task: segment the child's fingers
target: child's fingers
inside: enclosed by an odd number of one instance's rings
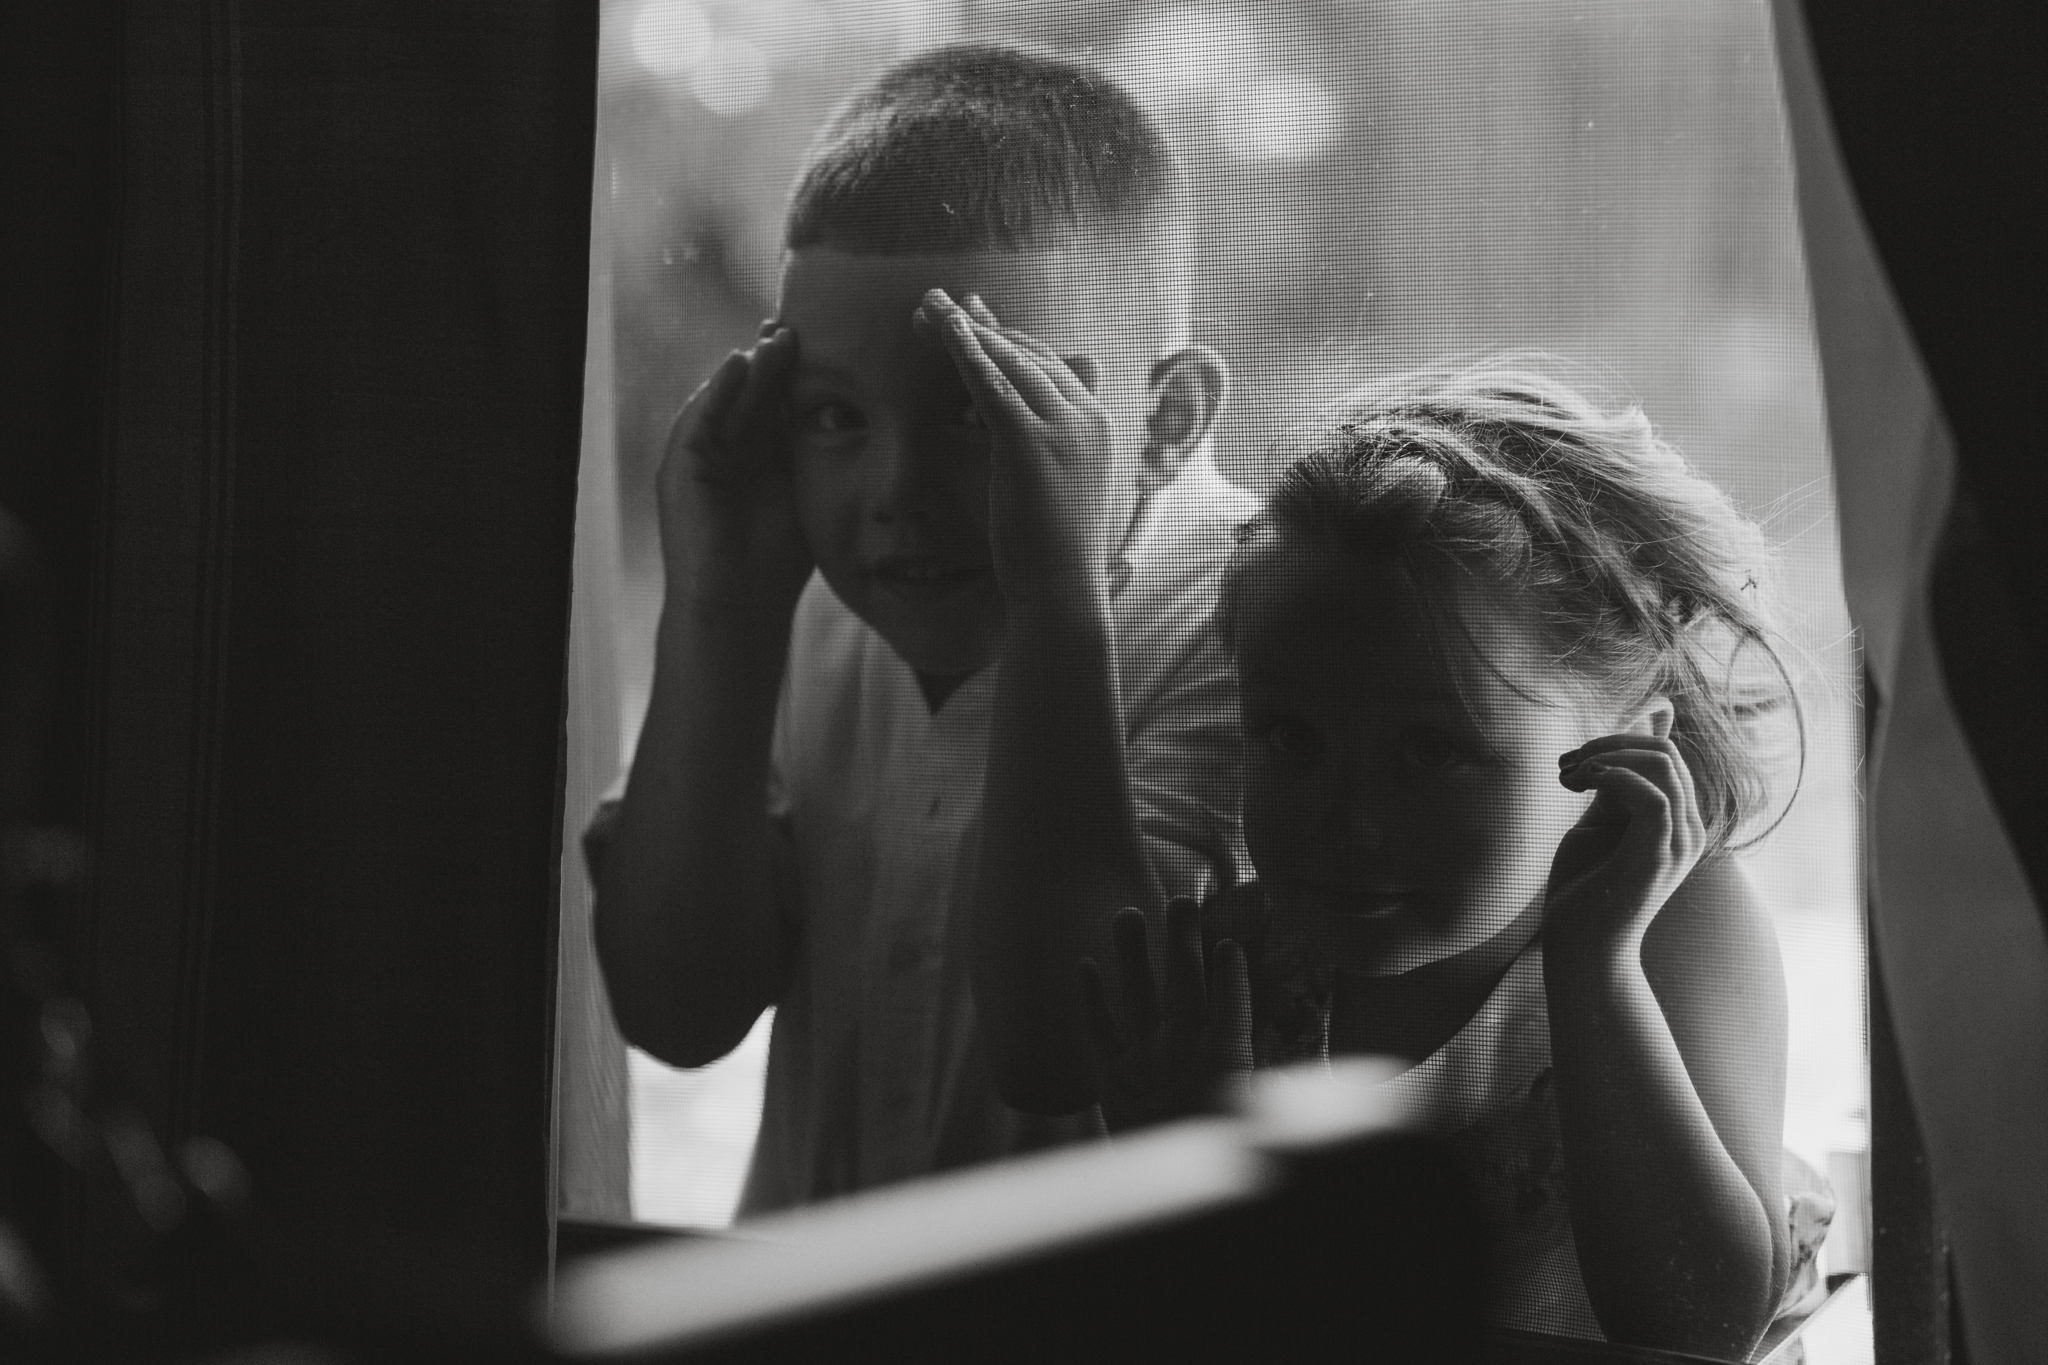
[[[1035,355],[1067,401],[1078,406],[1092,398],[1100,369],[1091,357],[1084,355],[1064,356],[1044,340],[1025,330],[1002,325],[979,295],[969,294],[964,305],[976,320]]]
[[[1649,758],[1639,753],[1620,753],[1586,760],[1563,776],[1564,784],[1575,790],[1596,790],[1605,801],[1614,803],[1627,813],[1628,824],[1615,853],[1624,857],[1659,860],[1686,856],[1689,831],[1684,829],[1670,797],[1658,781],[1624,760],[1633,757]]]
[[[1167,910],[1166,1012],[1172,1021],[1197,1032],[1207,1023],[1208,1015],[1199,905],[1192,898],[1180,896],[1169,901]]]
[[[962,312],[954,316],[964,319],[964,326],[972,331],[984,352],[994,361],[1037,418],[1049,422],[1059,417],[1071,404],[1048,369],[1066,372],[1065,363],[1056,361],[1049,368],[1029,351],[1003,335],[1001,331],[976,322]]]
[[[716,458],[719,445],[717,434],[724,424],[726,414],[747,377],[748,364],[744,353],[736,351],[728,355],[711,375],[686,402],[672,425],[668,445],[668,458],[675,459],[684,451],[710,467],[697,471],[714,475],[723,473]]]
[[[1158,1001],[1150,966],[1146,935],[1146,922],[1143,913],[1133,908],[1127,908],[1118,912],[1113,922],[1112,931],[1118,958],[1122,999],[1133,1038],[1148,1038],[1156,1032],[1159,1021]]]
[[[762,384],[762,369],[758,352],[768,343],[763,342],[743,353],[744,369],[740,384],[721,412],[717,430],[717,440],[728,451],[735,452],[740,449],[757,406]]]
[[[1213,879],[1213,895],[1229,892],[1237,883],[1237,871],[1234,859],[1226,845],[1223,833],[1214,830],[1206,831],[1190,844],[1191,851],[1199,855],[1207,866]]]
[[[1094,960],[1086,959],[1081,963],[1079,984],[1084,1021],[1090,1043],[1103,1061],[1108,1062],[1121,1055],[1123,1046],[1114,1017],[1108,1006],[1099,968]]]
[[[970,338],[1001,370],[1036,418],[1051,422],[1066,405],[1057,383],[1029,348],[1012,339],[1000,325],[982,321],[940,289],[928,290],[919,310],[938,324],[948,345],[957,355],[962,339]]]
[[[757,341],[751,351],[753,366],[759,393],[770,392],[787,378],[794,365],[798,348],[797,336],[793,329],[783,326],[779,326]]]
[[[1668,741],[1643,739],[1638,745],[1605,747],[1579,760],[1579,766],[1589,762],[1628,768],[1654,783],[1667,799],[1675,830],[1683,834],[1704,824],[1699,813],[1696,790],[1688,767],[1674,745]]]
[[[762,409],[777,391],[792,366],[794,358],[794,334],[787,329],[780,329],[758,343],[746,355],[746,376],[738,392],[726,408],[720,434],[729,449],[738,450],[753,432],[762,415]]]
[[[1667,737],[1641,734],[1616,734],[1599,737],[1559,757],[1560,777],[1588,760],[1612,763],[1625,763],[1655,781],[1673,802],[1674,808],[1682,812],[1696,806],[1690,771],[1678,746]]]
[[[1063,357],[1065,365],[1079,382],[1085,394],[1092,399],[1096,393],[1100,382],[1100,366],[1092,357],[1085,355]]]
[[[1027,330],[1003,324],[978,294],[969,294],[962,305],[976,322],[1000,335],[1046,364],[1048,368],[1067,369],[1066,362],[1050,344]]]
[[[1247,961],[1243,950],[1235,940],[1223,939],[1217,945],[1211,966],[1209,988],[1210,1010],[1216,1046],[1215,1057],[1222,1069],[1234,1074],[1248,1073],[1253,1067],[1252,1029],[1252,998]]]
[[[736,350],[729,353],[685,405],[684,414],[700,424],[709,424],[721,421],[748,377],[750,365],[746,352]]]
[[[1676,743],[1666,736],[1621,734],[1600,737],[1559,757],[1560,776],[1588,760],[1627,764],[1657,783],[1670,799],[1681,823],[1689,817],[1697,819],[1697,798],[1689,767]]]
[[[1101,369],[1093,358],[1084,354],[1063,355],[1049,343],[1024,330],[998,324],[983,305],[975,317],[980,323],[1031,354],[1058,388],[1066,403],[1079,409],[1093,404]]]
[[[1667,753],[1682,763],[1682,756],[1675,742],[1666,737],[1646,734],[1618,733],[1599,736],[1573,750],[1559,756],[1559,767],[1567,767],[1580,759],[1614,751],[1633,749],[1656,749]]]
[[[941,335],[947,350],[984,419],[997,427],[1036,426],[1040,420],[1005,372],[987,353],[978,334],[962,312],[948,315],[961,320],[942,325]]]

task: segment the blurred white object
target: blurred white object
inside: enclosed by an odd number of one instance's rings
[[[1312,160],[1327,148],[1342,125],[1342,111],[1336,99],[1320,83],[1303,76],[1271,72],[1237,86],[1212,106],[1212,117],[1220,140],[1239,160],[1255,162]]]
[[[1837,1208],[1828,1239],[1823,1248],[1823,1264],[1827,1273],[1868,1272],[1870,1268],[1869,1153],[1860,1151],[1832,1151],[1828,1155],[1827,1176],[1837,1196]]]
[[[1868,1276],[1859,1274],[1817,1312],[1801,1331],[1794,1344],[1804,1350],[1803,1365],[1873,1365],[1875,1354]]]
[[[1281,1155],[1356,1140],[1399,1127],[1399,1111],[1381,1089],[1399,1065],[1372,1059],[1348,1059],[1332,1067],[1319,1062],[1262,1074],[1249,1086],[1242,1117],[1197,1119],[928,1178],[748,1221],[728,1237],[645,1246],[588,1258],[562,1269],[548,1317],[548,1341],[566,1355],[588,1357],[707,1342],[771,1320],[786,1321],[904,1286],[939,1281],[1155,1223],[1249,1201],[1278,1183]]]
[[[585,1357],[646,1350],[659,1345],[703,1342],[768,1321],[802,1316],[909,1283],[943,1279],[1163,1218],[1235,1203],[1255,1196],[1273,1180],[1271,1163],[1246,1143],[1241,1121],[1214,1118],[1173,1125],[1110,1143],[1067,1148],[883,1189],[746,1222],[736,1237],[639,1248],[586,1259],[561,1271],[548,1328],[549,1343],[565,1354]]]
[[[630,30],[631,47],[636,60],[649,71],[664,76],[678,76],[689,72],[702,61],[714,37],[712,23],[701,6],[688,0],[652,0],[635,15]]]
[[[750,1162],[760,1119],[765,1068],[774,1010],[765,1011],[743,1043],[730,1054],[709,1066],[691,1069],[672,1068],[634,1048],[629,1054],[631,1098],[631,1207],[635,1220],[664,1225],[719,1228],[731,1222]]]
[[[1310,1061],[1253,1073],[1245,1101],[1249,1140],[1266,1151],[1302,1150],[1352,1138],[1364,1132],[1401,1126],[1406,1117],[1404,1107],[1386,1092],[1383,1085],[1403,1071],[1403,1063],[1375,1057],[1349,1057],[1331,1061]]]

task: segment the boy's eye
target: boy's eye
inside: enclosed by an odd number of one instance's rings
[[[805,408],[800,412],[801,424],[806,430],[823,434],[838,435],[861,430],[866,426],[864,415],[851,405],[837,400],[823,400]]]
[[[1461,757],[1460,747],[1452,737],[1440,733],[1424,731],[1412,734],[1403,742],[1403,758],[1412,767],[1429,771],[1440,771],[1455,765]]]
[[[1259,740],[1265,749],[1276,757],[1292,763],[1303,763],[1311,760],[1319,754],[1322,748],[1320,737],[1310,725],[1294,717],[1278,717],[1261,726],[1258,733]]]

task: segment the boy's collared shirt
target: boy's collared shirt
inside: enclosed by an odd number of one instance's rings
[[[776,731],[768,807],[791,842],[799,903],[784,907],[795,931],[795,964],[774,1024],[759,1138],[740,1213],[756,1214],[1102,1132],[1094,1112],[1055,1120],[1023,1115],[1000,1103],[979,1055],[963,947],[956,939],[974,889],[995,669],[971,676],[933,713],[908,666],[815,577],[798,607]],[[1127,551],[1132,570],[1111,601],[1128,777],[1146,852],[1168,893],[1201,893],[1219,856],[1242,866],[1237,812],[1241,763],[1236,684],[1226,644],[1210,622],[1235,529],[1255,507],[1202,456],[1157,496]]]

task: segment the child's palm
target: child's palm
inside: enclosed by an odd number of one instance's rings
[[[747,351],[733,353],[687,402],[673,424],[657,481],[662,544],[670,567],[701,587],[708,577],[793,593],[809,575],[811,563],[796,517],[790,478],[784,391],[795,361],[796,337],[787,328],[764,328],[764,338]]]
[[[1114,1132],[1213,1110],[1226,1089],[1242,1084],[1252,1068],[1251,990],[1244,954],[1234,941],[1221,941],[1205,971],[1199,910],[1193,900],[1181,896],[1168,904],[1167,958],[1163,1007],[1153,984],[1143,913],[1131,908],[1120,912],[1113,927],[1129,1028],[1120,1028],[1107,1002],[1099,969],[1093,961],[1083,963],[1081,986],[1091,1045],[1095,1051],[1100,1101],[1106,1123]]]
[[[1112,504],[1103,480],[1111,467],[1112,424],[1108,412],[1093,392],[1099,374],[1088,357],[1062,357],[1050,346],[1020,329],[1002,326],[977,298],[965,309],[935,289],[920,310],[919,319],[942,337],[991,437],[990,536],[999,581],[1011,590],[1078,565],[1106,563],[1111,526],[1101,511]]]

